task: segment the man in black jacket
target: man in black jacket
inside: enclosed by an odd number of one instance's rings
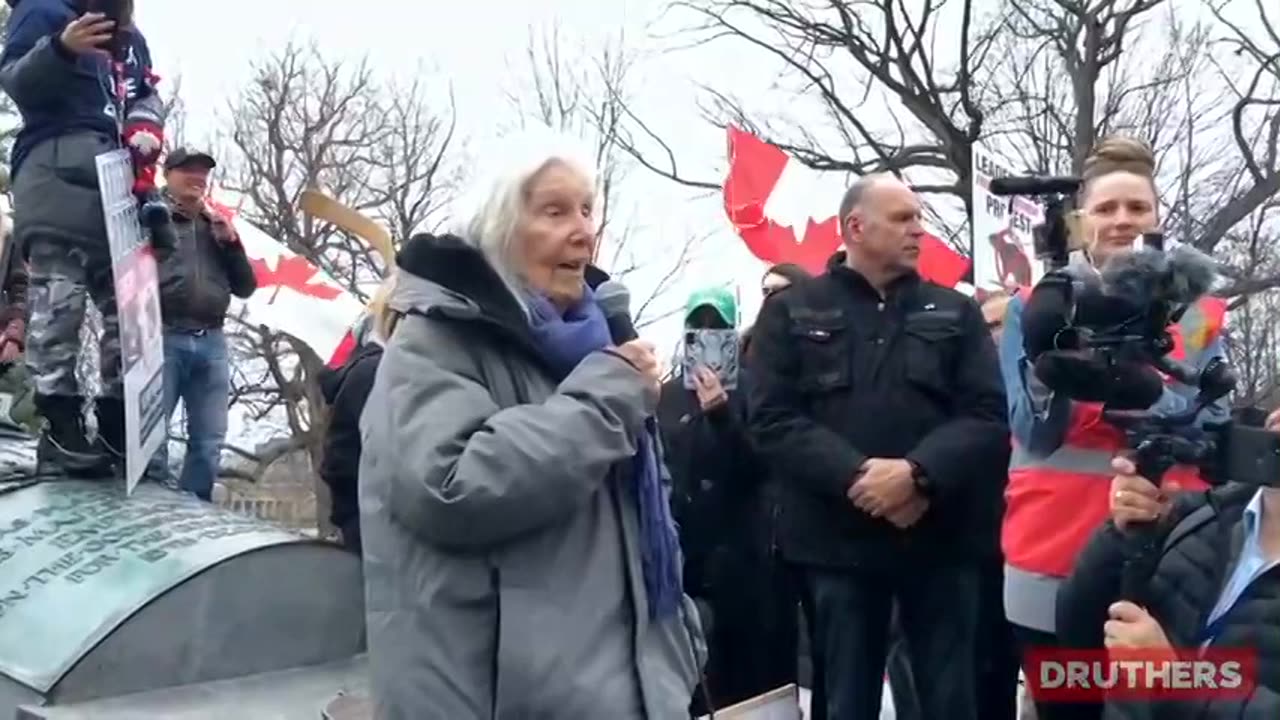
[[[187,417],[187,448],[178,486],[204,500],[209,500],[220,463],[221,448],[227,429],[230,382],[230,360],[223,328],[231,297],[249,298],[257,287],[255,275],[238,236],[228,221],[205,204],[209,173],[217,164],[207,153],[180,148],[169,153],[164,162],[165,198],[172,212],[176,242],[173,247],[156,248],[164,332],[164,385],[167,412],[170,416],[181,398]],[[151,479],[162,480],[167,477],[167,444],[163,444],[149,468]]]
[[[923,230],[919,201],[908,187],[892,177],[860,179],[845,195],[839,214],[846,251],[835,254],[825,275],[779,293],[764,306],[756,328],[759,351],[750,396],[751,433],[758,450],[783,479],[781,540],[784,553],[802,568],[815,602],[829,720],[873,720],[879,717],[891,606],[897,601],[924,718],[975,719],[973,662],[956,662],[974,655],[977,582],[972,560],[983,544],[974,529],[975,505],[990,499],[980,486],[993,480],[973,459],[1007,446],[1006,408],[996,353],[977,305],[963,294],[922,281],[915,269]]]

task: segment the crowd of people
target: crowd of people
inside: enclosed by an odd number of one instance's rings
[[[1271,569],[1278,558],[1266,489],[1230,484],[1210,490],[1194,468],[1176,467],[1159,486],[1135,475],[1123,433],[1102,419],[1100,404],[1074,401],[1038,378],[1022,321],[1031,287],[990,294],[982,302],[922,280],[915,268],[922,232],[920,200],[901,180],[873,175],[852,185],[838,209],[845,246],[818,276],[789,265],[771,268],[760,281],[763,307],[753,326],[743,328],[735,294],[719,286],[694,291],[685,308],[686,333],[737,331],[742,354],[732,370],[681,363],[664,379],[654,350],[603,309],[611,280],[590,263],[596,240],[592,164],[543,137],[525,138],[522,152],[507,151],[452,234],[408,240],[371,316],[370,347],[331,375],[333,462],[334,523],[348,525],[365,562],[374,693],[382,717],[587,717],[599,712],[638,718],[700,716],[799,681],[811,687],[811,718],[878,719],[886,670],[898,718],[1014,719],[1019,707],[1019,674],[1034,653],[1056,648],[1192,647],[1200,620],[1213,614],[1218,642],[1247,642],[1275,620]],[[1137,139],[1111,138],[1101,142],[1087,161],[1074,226],[1081,247],[1065,272],[1087,279],[1159,223],[1153,157]],[[1151,585],[1164,600],[1142,607],[1119,601],[1124,528],[1156,519],[1195,521],[1160,558]],[[1143,706],[1156,718],[1270,717],[1280,677],[1266,649],[1253,693],[1194,706]],[[1197,369],[1222,356],[1223,317],[1204,301],[1179,320],[1177,358]],[[1049,720],[1131,711],[1118,702],[1061,703],[1031,696],[1022,711]],[[1152,411],[1168,414],[1186,410],[1196,390],[1172,380]],[[1225,417],[1221,403],[1203,412],[1204,423]],[[1244,528],[1251,534],[1243,545],[1220,542]],[[1280,433],[1280,411],[1267,424]]]
[[[408,238],[355,335],[359,348],[321,381],[331,414],[323,466],[342,543],[363,558],[372,693],[378,718],[679,718],[709,714],[790,683],[812,688],[811,719],[879,719],[886,672],[900,719],[1013,720],[1020,677],[1034,651],[1055,648],[1251,647],[1261,656],[1250,693],[1193,704],[1029,701],[1037,718],[1264,718],[1280,714],[1280,574],[1280,494],[1238,482],[1211,487],[1195,468],[1177,467],[1153,483],[1126,457],[1129,440],[1101,411],[1046,383],[1034,360],[1060,336],[1032,329],[1033,288],[1008,288],[981,301],[923,280],[916,267],[923,235],[921,199],[899,178],[878,174],[855,181],[837,206],[843,245],[820,274],[778,265],[761,278],[762,309],[745,328],[734,292],[711,286],[691,294],[683,318],[689,338],[733,337],[729,348],[668,373],[653,344],[637,337],[620,284],[596,266],[597,186],[591,157],[549,131],[510,135],[462,200],[451,232]],[[139,209],[160,266],[166,412],[187,408],[189,445],[178,486],[208,500],[226,425],[229,359],[222,331],[230,298],[254,293],[254,275],[233,229],[204,203],[213,156],[190,148],[162,154],[164,118],[145,40],[131,21],[131,1],[8,0],[12,10],[0,64],[0,83],[23,115],[12,158],[14,233],[3,254],[4,306],[0,318],[0,381],[30,378],[43,470],[88,478],[118,475],[123,445],[119,328],[95,157],[125,148],[134,162]],[[1086,283],[1160,222],[1154,157],[1136,138],[1107,138],[1086,160],[1072,228],[1079,246],[1065,275]],[[1223,358],[1221,306],[1200,301],[1171,326],[1177,359],[1196,369]],[[1128,532],[1155,526],[1164,532],[1143,605],[1120,598]],[[91,400],[74,380],[80,329],[90,299],[103,313],[102,392]],[[1152,412],[1186,411],[1197,390],[1170,378]],[[1205,424],[1229,417],[1225,401],[1202,412]],[[83,418],[90,399],[98,417],[91,437]],[[168,463],[162,454],[150,472],[162,480]]]

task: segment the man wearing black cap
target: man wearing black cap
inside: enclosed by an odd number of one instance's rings
[[[164,388],[167,415],[171,415],[180,398],[186,410],[188,445],[178,487],[208,501],[219,465],[220,447],[226,435],[230,369],[223,326],[232,295],[247,299],[257,287],[254,272],[237,235],[228,221],[205,204],[210,172],[217,162],[207,153],[180,147],[169,153],[163,164],[165,183],[164,196],[173,215],[174,238],[172,248],[156,243],[165,352]],[[163,444],[148,474],[154,480],[167,479],[167,451]]]

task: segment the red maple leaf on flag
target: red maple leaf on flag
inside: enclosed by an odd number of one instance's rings
[[[797,238],[794,228],[780,224],[765,214],[765,208],[788,164],[800,162],[781,149],[735,127],[728,127],[729,172],[723,187],[725,211],[751,253],[766,263],[795,263],[816,274],[824,272],[828,261],[842,244],[838,221],[830,210],[820,211],[809,218],[802,238]],[[922,277],[945,287],[955,287],[969,271],[970,262],[935,235],[926,232],[921,241],[918,270]]]
[[[264,260],[249,258],[259,288],[274,287],[275,289],[268,303],[274,303],[282,287],[288,287],[301,294],[324,300],[333,300],[342,294],[342,290],[326,283],[313,281],[319,270],[303,257],[297,255],[290,257],[280,256],[274,269],[270,268]]]

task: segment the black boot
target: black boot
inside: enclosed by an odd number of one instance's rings
[[[83,413],[83,400],[76,396],[53,396],[37,395],[36,404],[45,422],[37,447],[37,474],[64,475],[79,478],[98,478],[111,476],[111,466],[100,450],[90,443],[86,436]]]
[[[126,418],[123,399],[117,398],[105,398],[101,397],[96,400],[95,411],[97,422],[97,436],[95,442],[96,450],[108,459],[115,468],[116,473],[123,476],[125,469],[126,427]]]
[[[153,192],[141,198],[140,218],[142,225],[149,230],[150,242],[153,248],[159,250],[171,250],[177,246],[177,240],[176,231],[170,209],[157,192]]]

